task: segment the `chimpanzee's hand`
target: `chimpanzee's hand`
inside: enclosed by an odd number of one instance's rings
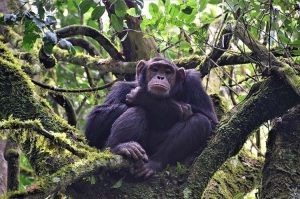
[[[139,161],[136,162],[133,166],[130,171],[132,175],[133,175],[138,178],[141,178],[146,179],[150,177],[156,173],[156,172],[161,170],[162,168],[162,166],[160,162],[156,162],[156,161],[149,160],[149,162]]]
[[[137,160],[148,161],[148,157],[145,151],[139,143],[131,141],[133,142],[128,142],[120,144],[113,148],[111,151],[116,154],[125,156],[132,159]]]
[[[143,89],[139,86],[137,86],[137,87],[131,90],[130,93],[129,92],[126,96],[126,102],[130,104],[137,105],[136,102],[137,104],[137,100],[136,100],[138,93],[141,93],[139,92]]]
[[[182,116],[183,120],[187,120],[189,118],[193,115],[192,109],[190,104],[182,103],[180,103],[181,108],[182,112]]]

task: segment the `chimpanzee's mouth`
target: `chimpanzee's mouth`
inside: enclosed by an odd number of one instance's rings
[[[159,89],[167,90],[169,89],[165,86],[160,84],[154,84],[150,87],[153,87]]]

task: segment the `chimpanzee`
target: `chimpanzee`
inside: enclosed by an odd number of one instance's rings
[[[113,153],[119,154],[132,158],[136,161],[131,171],[135,176],[147,178],[155,172],[165,168],[167,164],[173,164],[184,159],[205,145],[214,128],[218,121],[211,101],[201,84],[200,73],[194,70],[186,70],[179,68],[173,63],[165,59],[157,57],[147,61],[141,61],[137,64],[136,71],[136,81],[130,82],[118,82],[111,91],[103,104],[95,107],[89,115],[87,121],[85,134],[90,145],[100,148],[104,147],[110,147]]]

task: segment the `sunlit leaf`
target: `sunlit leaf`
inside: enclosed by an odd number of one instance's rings
[[[208,1],[209,0],[200,0],[199,3],[200,3],[199,8],[200,6],[199,12],[201,12],[206,8]]]
[[[131,16],[137,17],[139,15],[136,11],[136,8],[131,8],[127,10],[127,14],[129,14]]]
[[[149,6],[149,12],[154,18],[154,16],[158,16],[159,12],[159,8],[156,4],[152,3],[150,3]]]

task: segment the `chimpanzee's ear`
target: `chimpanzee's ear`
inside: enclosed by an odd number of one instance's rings
[[[145,67],[146,65],[146,61],[144,60],[140,60],[142,61],[139,61],[136,67],[136,75],[138,78]]]
[[[186,76],[186,73],[184,68],[182,67],[177,70],[177,74],[180,80],[184,80]]]

